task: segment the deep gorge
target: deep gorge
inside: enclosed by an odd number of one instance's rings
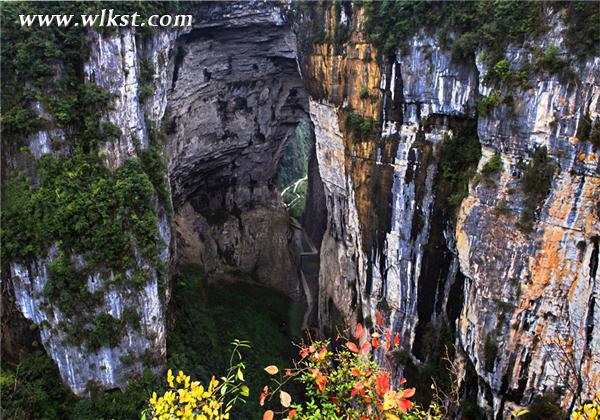
[[[192,28],[135,33],[132,29],[87,32],[82,46],[60,31],[52,37],[62,54],[42,49],[37,60],[50,62],[43,77],[33,70],[3,77],[2,210],[2,326],[3,364],[14,367],[42,349],[57,367],[63,383],[79,398],[148,387],[152,377],[177,365],[205,379],[212,357],[186,349],[206,344],[216,355],[232,338],[256,339],[257,355],[270,341],[256,325],[277,330],[269,357],[289,359],[285,338],[298,339],[302,328],[329,338],[341,327],[359,322],[370,325],[381,310],[386,326],[400,335],[402,348],[394,362],[394,374],[414,382],[427,401],[432,377],[446,382],[444,346],[459,365],[462,403],[452,415],[457,418],[504,418],[543,399],[567,413],[600,388],[600,344],[598,298],[600,79],[598,45],[577,39],[583,16],[598,16],[598,5],[574,6],[540,3],[487,19],[507,32],[506,39],[480,41],[461,19],[475,13],[461,7],[351,3],[208,2],[187,4],[195,20]],[[290,143],[299,141],[298,125],[303,123],[307,150],[293,154],[307,161],[304,212],[292,220],[282,198],[281,172],[292,171],[284,157]],[[2,43],[16,42],[3,56],[3,74],[10,74],[23,62],[18,50],[25,35],[7,29]],[[269,358],[262,354],[254,362],[257,373]],[[20,6],[3,14],[3,25],[10,29],[8,20]],[[538,27],[527,30],[529,12]],[[234,319],[238,307],[247,323]],[[71,186],[75,174],[86,182]],[[126,386],[135,377],[146,383]],[[26,42],[37,41],[33,28]]]

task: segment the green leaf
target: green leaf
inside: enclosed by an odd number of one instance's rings
[[[236,377],[241,381],[244,381],[244,378],[242,370],[239,368],[238,368]]]
[[[242,385],[240,391],[240,395],[248,397],[249,395],[249,387],[245,385]]]

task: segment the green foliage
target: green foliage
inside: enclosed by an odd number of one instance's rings
[[[595,150],[600,147],[600,117],[596,117],[593,123],[591,117],[588,112],[580,117],[579,125],[577,132],[577,138],[581,141],[587,141],[591,142]]]
[[[485,184],[489,187],[495,186],[495,182],[493,178],[502,171],[503,166],[501,156],[501,155],[498,151],[483,167],[481,171]],[[497,210],[503,213],[507,210],[505,201],[499,201],[497,204]]]
[[[477,99],[477,109],[480,116],[487,116],[491,108],[499,106],[501,102],[501,95],[499,91],[493,91],[487,96],[482,96]]]
[[[376,126],[375,121],[371,116],[366,118],[362,115],[351,112],[349,112],[346,117],[346,123],[347,129],[352,135],[353,141],[356,143],[368,140],[371,136],[375,135]]]
[[[290,139],[282,156],[277,175],[277,187],[282,190],[291,184],[296,180],[303,178],[307,175],[308,167],[308,156],[311,131],[311,127],[309,121],[303,121],[298,124],[294,136]]]
[[[492,372],[494,367],[494,363],[499,351],[498,345],[491,335],[489,333],[486,337],[484,345],[484,356],[485,368],[488,372]]]
[[[41,418],[53,419],[62,417],[64,413],[68,412],[75,399],[68,388],[61,382],[56,365],[45,355],[41,354],[26,358],[15,370],[3,364],[0,383],[2,396],[2,404],[0,410],[0,417],[12,419]]]
[[[448,2],[436,2],[401,0],[396,1],[365,1],[366,16],[365,31],[370,41],[377,45],[384,55],[391,56],[406,46],[407,40],[421,29],[438,31],[441,45],[452,50],[452,57],[460,61],[474,56],[477,49],[483,49],[491,75],[487,78],[492,81],[497,74],[498,80],[518,82],[522,87],[528,87],[527,76],[531,70],[545,70],[555,73],[568,71],[568,62],[560,57],[555,47],[549,47],[535,67],[512,72],[508,67],[508,61],[503,57],[508,43],[521,44],[528,37],[541,35],[546,29],[543,19],[545,2],[504,1]],[[566,2],[564,3],[552,3],[552,8],[559,11],[566,24],[566,43],[569,50],[580,58],[597,56],[600,43],[600,4],[596,2]],[[453,42],[447,33],[453,33],[457,35]]]
[[[503,52],[508,42],[519,42],[536,30],[536,23],[543,4],[516,1],[462,2],[391,1],[387,0],[382,2],[365,2],[367,19],[365,30],[371,42],[375,43],[385,55],[391,55],[410,37],[420,29],[439,28],[444,34],[444,44],[448,44],[449,39],[445,34],[452,32],[459,35],[452,48],[453,57],[460,59],[473,55],[477,47],[484,47],[498,55]]]
[[[566,9],[563,15],[566,24],[566,43],[569,50],[574,53],[580,58],[585,58],[589,56],[597,56],[600,43],[600,3],[596,2],[566,2],[564,5]]]
[[[551,73],[557,73],[563,69],[563,68],[569,64],[561,57],[561,51],[559,47],[555,45],[550,45],[544,52],[536,51],[536,66]]]
[[[351,34],[351,27],[343,24],[337,24],[334,30],[333,42],[335,46],[340,46],[348,42],[350,38]]]
[[[300,331],[300,315],[286,297],[276,292],[257,286],[243,283],[214,285],[208,286],[200,268],[189,267],[174,279],[173,297],[171,303],[175,319],[174,329],[169,332],[167,341],[168,365],[175,371],[181,370],[206,384],[213,372],[225,372],[229,365],[230,343],[235,337],[250,341],[253,349],[260,349],[251,352],[245,359],[246,365],[245,380],[250,389],[250,394],[247,405],[236,407],[236,418],[260,419],[258,401],[258,393],[262,388],[264,377],[263,367],[273,363],[283,365],[296,353],[289,340],[296,338]],[[230,293],[235,289],[236,293]]]
[[[280,191],[286,191],[282,198],[288,207],[288,213],[299,221],[303,215],[306,201],[307,185],[307,180],[300,183],[295,190],[293,186],[295,182],[306,177],[308,170],[308,154],[310,139],[310,125],[308,121],[303,121],[297,126],[295,135],[289,142],[280,163],[277,176],[277,184]]]
[[[525,166],[521,183],[521,188],[524,194],[523,210],[519,222],[519,227],[524,231],[528,232],[532,230],[536,211],[542,205],[550,190],[556,168],[554,161],[547,155],[547,148],[544,146],[535,151],[532,161]]]
[[[131,158],[113,173],[105,168],[97,156],[77,153],[73,156],[57,160],[47,155],[43,156],[38,166],[38,185],[35,190],[24,177],[17,177],[8,181],[2,202],[2,254],[5,261],[26,262],[45,253],[52,244],[57,244],[59,254],[48,266],[49,279],[43,290],[45,296],[66,315],[74,317],[72,324],[64,327],[72,334],[72,340],[78,344],[86,342],[91,350],[96,350],[100,344],[113,343],[121,338],[125,323],[119,321],[120,327],[107,323],[107,319],[97,319],[93,329],[85,328],[94,307],[102,302],[102,291],[92,294],[88,291],[86,278],[92,273],[99,272],[108,277],[110,272],[115,273],[115,281],[127,281],[139,284],[145,283],[146,274],[138,267],[132,246],[136,248],[146,260],[158,266],[160,246],[155,212],[153,206],[154,189],[139,160]],[[84,267],[76,268],[72,261],[74,255],[82,255],[86,263]],[[134,276],[130,281],[120,273],[134,268]]]
[[[368,88],[366,86],[362,86],[364,87],[361,87],[359,94],[360,99],[364,100],[369,98],[370,96]]]
[[[475,175],[478,162],[481,157],[481,149],[477,135],[476,126],[476,122],[471,120],[466,120],[453,123],[453,136],[446,135],[440,144],[440,157],[441,179],[436,185],[438,198],[443,200],[446,207],[453,209],[457,208],[468,193],[468,185],[471,178]]]
[[[284,202],[288,207],[288,211],[289,215],[297,220],[301,219],[304,212],[305,208],[307,189],[308,182],[305,180],[298,185],[294,193],[293,188],[288,189],[282,198]]]

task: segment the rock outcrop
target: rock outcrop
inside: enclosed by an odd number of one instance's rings
[[[322,325],[373,319],[375,310],[383,309],[388,325],[402,334],[404,346],[412,351],[414,358],[424,360],[422,341],[427,329],[447,324],[456,335],[456,345],[474,366],[479,378],[479,405],[500,418],[546,393],[559,392],[563,408],[569,410],[578,398],[589,398],[598,387],[598,313],[597,308],[598,278],[598,153],[586,139],[577,137],[585,115],[593,121],[598,114],[599,73],[597,57],[573,65],[578,78],[568,81],[562,76],[539,71],[531,75],[531,86],[514,87],[488,81],[480,53],[476,60],[456,60],[440,45],[437,35],[415,34],[396,55],[394,61],[369,64],[378,52],[363,40],[364,10],[344,3],[339,9],[326,7],[311,16],[305,11],[300,14],[300,33],[325,31],[331,43],[304,43],[304,71],[312,97],[310,114],[314,124],[319,171],[325,190],[328,222],[321,249],[320,320]],[[440,155],[443,138],[456,134],[456,121],[474,121],[482,152],[479,170],[498,152],[503,169],[491,183],[476,175],[457,215],[445,208],[438,185],[441,181]],[[526,210],[520,181],[525,165],[543,145],[557,167],[549,194],[537,211],[533,231],[527,234],[517,221]],[[531,39],[529,43],[543,49],[553,44],[566,53],[559,16],[549,11],[550,32],[543,40]],[[348,116],[350,112],[378,122],[378,129],[358,141]],[[518,69],[525,59],[535,60],[530,48],[515,45],[508,48],[507,59],[512,69]],[[494,92],[511,98],[484,114],[478,111],[477,100]],[[348,29],[349,38],[336,45],[336,34]]]
[[[298,69],[295,37],[284,17],[284,10],[270,3],[235,4],[213,3],[199,6],[195,13],[193,28],[178,39],[171,88],[168,101],[169,111],[167,150],[178,237],[178,263],[202,264],[210,279],[226,278],[241,272],[251,275],[257,282],[280,289],[293,297],[299,292],[296,270],[288,250],[288,217],[274,182],[278,165],[288,139],[293,136],[296,125],[307,117],[308,101]]]
[[[154,264],[138,256],[139,263],[149,274],[143,287],[130,287],[112,281],[117,272],[106,277],[102,272],[94,273],[85,279],[89,293],[102,293],[102,303],[93,309],[89,323],[95,315],[106,314],[117,320],[123,320],[125,310],[132,307],[140,327],[126,326],[117,346],[101,348],[93,352],[83,343],[75,342],[64,325],[74,325],[76,321],[62,313],[44,294],[44,288],[49,279],[48,266],[57,256],[58,250],[52,246],[46,256],[28,264],[10,263],[10,277],[7,282],[12,286],[14,303],[26,319],[38,326],[42,345],[57,365],[64,382],[78,395],[86,395],[91,388],[109,389],[125,387],[129,378],[142,373],[146,366],[160,371],[166,357],[165,312],[167,297],[163,291],[168,288],[168,279],[161,276]],[[113,142],[105,143],[100,152],[107,167],[116,169],[128,158],[137,156],[138,150],[148,147],[148,123],[159,125],[166,106],[166,79],[156,77],[154,81],[155,92],[144,104],[140,100],[140,61],[144,59],[153,60],[157,76],[165,72],[165,66],[157,57],[158,53],[168,56],[173,45],[174,35],[161,32],[154,34],[143,46],[130,30],[124,30],[118,34],[106,35],[91,31],[90,36],[90,56],[84,67],[86,83],[94,83],[113,95],[113,106],[104,118],[120,129],[121,135]],[[171,230],[166,207],[156,199],[154,204],[158,222],[159,240],[165,245],[159,256],[163,264],[169,265],[171,256]],[[37,160],[45,153],[52,153],[51,141],[65,141],[61,130],[52,130],[35,133],[29,140],[29,148]],[[87,266],[82,256],[74,256],[75,262],[79,267]],[[134,272],[128,272],[124,275],[130,278]]]

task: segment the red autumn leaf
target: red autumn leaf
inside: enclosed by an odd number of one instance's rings
[[[389,350],[391,345],[391,332],[388,330],[386,333],[385,342],[386,340],[385,346],[387,350]]]
[[[359,323],[356,325],[355,334],[355,338],[359,339],[362,337],[363,331],[363,327],[361,323]]]
[[[268,386],[265,386],[263,389],[263,390],[260,395],[259,402],[260,406],[263,406],[265,401],[265,399],[268,394]]]
[[[357,353],[359,353],[359,349],[358,349],[357,345],[351,342],[347,342],[346,345],[348,349],[352,352]]]
[[[415,388],[410,388],[405,390],[404,390],[401,397],[405,399],[406,399],[410,398],[414,396],[416,391]]]
[[[374,349],[380,348],[379,347],[379,341],[377,336],[373,336],[372,339],[372,345]]]
[[[316,384],[318,388],[321,392],[324,392],[327,381],[327,377],[323,376],[319,376],[316,380]]]
[[[293,410],[290,410],[288,414],[288,418],[291,420],[295,415],[297,411],[296,409],[291,409]]]
[[[314,354],[314,360],[318,362],[324,360],[324,359],[326,355],[327,351],[326,347],[323,347],[320,352]]]
[[[361,346],[360,353],[361,355],[365,355],[368,354],[371,349],[371,346],[368,341],[365,341]]]
[[[271,410],[267,410],[263,415],[263,420],[273,420],[274,416],[274,412]]]
[[[383,396],[384,395],[390,390],[390,378],[389,373],[383,373],[381,374],[375,378],[376,384],[376,390],[379,394]]]
[[[398,401],[398,408],[401,412],[405,413],[406,412],[410,409],[412,408],[413,404],[410,400],[400,400],[402,401]]]
[[[394,346],[397,347],[399,346],[400,341],[400,337],[398,333],[397,332],[394,338]]]
[[[360,370],[357,368],[352,368],[351,372],[352,374],[352,375],[356,376],[360,376],[361,374]]]
[[[383,327],[383,323],[382,318],[380,311],[377,311],[376,315],[377,323],[380,327]]]
[[[308,356],[309,352],[308,348],[301,348],[300,353],[301,358],[304,358]]]
[[[360,381],[356,383],[351,392],[351,396],[355,396],[358,393],[364,389],[364,384]]]
[[[406,378],[402,378],[399,382],[399,385],[401,385],[407,382]]]

